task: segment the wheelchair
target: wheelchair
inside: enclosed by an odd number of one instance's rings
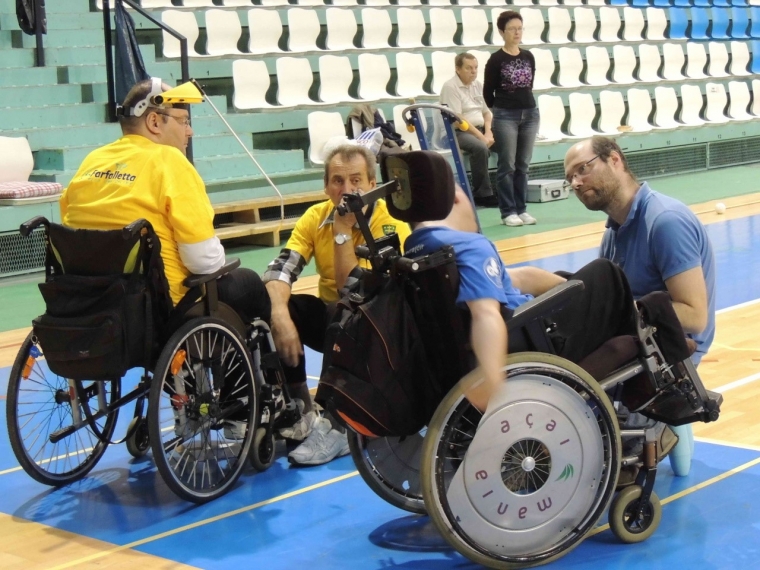
[[[43,227],[46,240],[46,280],[40,286],[48,311],[33,321],[33,328],[22,345],[11,370],[6,404],[9,439],[15,456],[26,473],[40,483],[58,487],[86,477],[113,441],[120,408],[135,401],[134,413],[124,438],[130,455],[141,458],[150,449],[161,477],[173,492],[187,501],[201,504],[228,493],[240,476],[248,460],[258,470],[267,469],[274,461],[276,427],[293,424],[301,414],[283,386],[282,372],[269,328],[261,319],[246,325],[231,308],[218,300],[216,279],[239,266],[239,259],[230,260],[214,274],[188,276],[183,284],[198,295],[189,295],[173,308],[160,255],[161,245],[149,222],[141,219],[120,230],[74,230],[37,217],[21,225],[23,236]],[[139,367],[144,370],[135,388],[123,395],[122,387],[126,370]]]
[[[487,567],[501,569],[535,566],[556,560],[582,542],[606,511],[612,532],[625,543],[641,542],[653,534],[662,518],[661,504],[653,490],[658,462],[655,429],[620,429],[617,408],[621,404],[650,418],[676,426],[698,421],[717,421],[723,396],[706,390],[689,358],[690,352],[684,337],[677,339],[678,350],[664,349],[656,326],[639,314],[637,335],[613,338],[577,364],[556,355],[551,339],[551,317],[584,288],[581,281],[568,281],[518,308],[508,321],[509,349],[504,368],[508,380],[483,412],[470,405],[464,394],[481,379],[468,345],[469,315],[456,306],[458,276],[454,251],[449,246],[424,257],[406,258],[390,247],[378,246],[366,232],[367,245],[357,252],[371,261],[371,272],[387,272],[408,281],[408,299],[427,354],[427,366],[439,385],[441,396],[426,426],[419,434],[374,438],[352,433],[348,436],[352,454],[360,475],[381,498],[409,512],[427,513],[443,537],[464,556]],[[400,221],[442,220],[451,208],[451,194],[439,186],[453,183],[453,179],[439,174],[448,168],[438,154],[421,151],[388,157],[382,167],[387,183],[362,196],[348,196],[340,208],[355,213],[360,227],[363,207],[381,197],[387,197],[389,210]],[[623,438],[645,438],[643,455],[622,456]],[[622,466],[640,466],[634,485],[618,489],[618,479]]]

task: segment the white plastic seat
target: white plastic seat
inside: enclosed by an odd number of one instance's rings
[[[610,67],[610,59],[608,51],[606,47],[594,46],[588,46],[585,50],[587,71],[585,80],[587,84],[594,86],[604,86],[610,83],[607,77]]]
[[[613,46],[613,72],[612,76],[613,82],[620,84],[626,84],[635,83],[636,81],[633,75],[636,65],[636,58],[633,47],[629,45],[617,44]]]
[[[357,101],[357,99],[349,95],[349,89],[353,80],[353,71],[348,56],[324,55],[319,57],[318,65],[320,82],[319,99],[324,103],[336,103]]]
[[[725,42],[709,42],[708,46],[709,54],[709,58],[708,75],[712,77],[726,77],[729,75],[726,71],[729,61],[728,51]]]
[[[523,29],[522,44],[527,45],[536,45],[544,43],[542,38],[545,25],[543,15],[540,9],[536,8],[521,8],[519,12],[523,19]],[[494,15],[495,9],[492,13],[492,19],[495,29],[498,16],[505,9],[501,9]],[[496,31],[496,37],[500,39],[494,45],[499,45],[503,44]]]
[[[402,49],[423,47],[422,37],[425,32],[426,27],[422,10],[418,8],[399,8],[396,13],[397,15],[397,28],[398,32],[397,41],[397,46]]]
[[[407,131],[405,123],[403,119],[402,112],[408,105],[403,104],[393,106],[393,118],[395,131],[400,134],[404,141],[410,144],[411,150],[421,150],[418,138],[416,132],[411,132]]]
[[[161,16],[162,22],[187,38],[187,48],[189,57],[202,57],[196,51],[194,46],[199,36],[199,27],[193,12],[174,10],[164,10]],[[166,31],[162,31],[163,43],[163,56],[169,58],[178,58],[181,56],[180,47],[180,42]]]
[[[749,88],[747,84],[743,81],[730,81],[728,84],[728,91],[730,99],[728,114],[731,119],[739,121],[745,120],[749,120],[754,118],[748,111],[751,99]]]
[[[663,55],[663,78],[670,81],[684,79],[683,71],[686,61],[685,56],[681,44],[671,43],[665,43],[662,45]]]
[[[365,4],[368,6],[389,6],[390,4],[390,0],[365,0]]]
[[[333,0],[332,3],[333,6],[357,6],[358,4],[358,0]]]
[[[728,99],[725,87],[722,83],[718,83],[708,82],[705,87],[706,91],[706,99],[705,118],[712,123],[727,123],[730,119],[725,115],[725,110],[728,104]]]
[[[618,36],[621,26],[621,19],[619,10],[614,7],[601,7],[599,10],[599,41],[604,42],[616,42],[620,40],[619,35]]]
[[[2,168],[0,168],[0,183],[17,182],[27,182],[34,168],[34,158],[28,140],[24,137],[14,137],[0,136],[0,156],[2,156]]]
[[[531,48],[530,51],[534,56],[536,68],[534,79],[533,90],[553,89],[555,86],[552,82],[552,78],[555,72],[555,62],[553,54],[551,50],[542,48]]]
[[[457,30],[457,24],[454,11],[450,9],[442,8],[432,8],[429,10],[430,32],[430,47],[447,47],[456,45],[453,38]]]
[[[330,51],[340,51],[350,49],[355,49],[353,41],[358,29],[353,10],[330,7],[325,10],[325,18],[327,31],[326,46]]]
[[[325,157],[323,152],[326,144],[332,138],[346,137],[345,132],[345,126],[341,114],[337,112],[313,111],[308,114],[307,121],[307,127],[309,135],[309,159],[311,163],[315,165],[324,164]]]
[[[599,92],[600,114],[600,119],[598,124],[598,128],[602,134],[609,136],[613,136],[621,134],[619,128],[622,124],[623,117],[625,113],[625,104],[622,92],[609,90],[603,90]]]
[[[261,5],[265,7],[283,6],[287,6],[289,5],[288,0],[259,0],[261,1]]]
[[[223,0],[223,7],[250,7],[252,3],[250,0]]]
[[[585,7],[576,7],[573,11],[573,16],[575,24],[574,39],[574,43],[592,43],[596,41],[594,36],[597,28],[597,22],[595,13],[593,9]]]
[[[753,102],[752,104],[751,113],[756,116],[760,116],[760,80],[756,79],[752,79],[752,92],[753,96],[752,98]]]
[[[183,0],[182,5],[185,8],[191,7],[195,8],[198,7],[214,7],[213,0]]]
[[[250,53],[255,54],[275,53],[283,51],[279,48],[279,41],[282,35],[282,23],[280,17],[279,12],[275,10],[267,10],[255,8],[248,11],[249,44],[248,48]]]
[[[537,104],[541,118],[537,141],[542,143],[559,141],[567,137],[561,129],[566,117],[565,107],[561,97],[554,95],[543,94],[538,96]]]
[[[241,53],[237,46],[239,40],[242,34],[242,27],[236,11],[230,10],[211,9],[205,12],[205,17],[207,37],[206,50],[209,56],[234,55]]]
[[[643,9],[627,6],[623,8],[623,20],[624,24],[623,37],[624,41],[641,41],[645,23]]]
[[[650,95],[648,89],[632,88],[627,91],[628,114],[627,125],[631,128],[633,132],[647,132],[652,130],[652,125],[649,123],[648,118],[653,109]]]
[[[297,5],[302,6],[323,6],[324,4],[323,0],[298,0]]]
[[[313,83],[313,75],[308,58],[280,57],[276,61],[276,71],[278,84],[277,99],[278,103],[283,106],[313,105],[318,104],[309,97],[309,92]]]
[[[583,70],[583,60],[579,49],[575,48],[562,47],[558,49],[559,74],[558,79],[558,85],[561,87],[578,87],[584,85],[579,78]]]
[[[657,46],[652,44],[642,44],[638,45],[639,51],[639,66],[638,79],[643,82],[658,82],[662,80],[658,74],[661,63],[661,59],[659,50]]]
[[[655,87],[655,113],[653,122],[656,129],[671,129],[678,128],[681,124],[674,118],[678,108],[678,99],[676,91],[673,87],[665,86],[660,86]]]
[[[237,109],[252,109],[273,107],[266,100],[266,94],[270,87],[270,76],[264,60],[236,59],[232,65],[233,91],[233,106]]]
[[[391,78],[391,72],[390,67],[385,55],[377,54],[361,53],[358,58],[358,65],[360,81],[359,86],[359,95],[361,99],[370,100],[374,100],[385,99],[394,97],[387,92],[387,85]]]
[[[144,8],[166,8],[164,7],[172,8],[173,6],[171,0],[141,0],[140,5]],[[98,0],[98,8],[102,10],[102,0]]]
[[[392,29],[392,25],[388,11],[374,8],[363,8],[361,11],[361,17],[363,30],[362,39],[362,47],[366,49],[386,49],[391,46],[389,44],[389,39]]]
[[[488,20],[486,11],[476,8],[466,7],[461,10],[461,15],[462,33],[461,42],[463,46],[482,46],[487,45],[485,37],[488,30]]]
[[[691,127],[704,125],[705,121],[700,117],[704,102],[700,88],[696,85],[685,84],[680,86],[681,96],[681,106],[680,121],[686,125]]]
[[[665,34],[668,22],[666,13],[664,9],[650,6],[645,9],[647,25],[646,39],[650,41],[661,41],[666,39]]]
[[[596,109],[592,94],[586,93],[572,92],[569,96],[569,101],[570,119],[568,127],[569,134],[573,137],[578,138],[585,138],[600,134],[591,126],[596,115]]]
[[[548,10],[548,43],[555,44],[562,44],[570,42],[569,35],[572,26],[572,22],[569,9],[562,7],[550,7]]]
[[[317,41],[320,31],[320,25],[317,12],[313,9],[297,8],[290,8],[287,12],[288,32],[288,50],[292,52],[300,52],[318,50]]]
[[[422,4],[421,0],[398,0],[398,5],[403,6],[418,6]]]
[[[443,84],[454,76],[455,72],[455,60],[456,54],[452,52],[436,51],[431,53],[431,64],[433,76],[431,87],[433,94],[439,95]],[[479,61],[479,68],[483,65]]]
[[[423,55],[419,53],[399,52],[396,55],[396,62],[397,80],[396,91],[398,96],[411,98],[428,95],[423,89],[423,85],[427,77],[427,67]]]
[[[433,6],[451,6],[451,0],[428,0],[428,5]],[[462,5],[461,3],[460,1],[460,5]],[[476,4],[478,3],[477,1]]]
[[[730,44],[731,52],[730,74],[734,76],[742,76],[751,75],[750,71],[748,71],[750,60],[750,53],[747,45],[745,42],[737,41],[733,41]]]
[[[706,77],[704,70],[707,64],[707,56],[704,45],[702,44],[691,42],[687,42],[686,47],[687,64],[686,73],[687,76],[692,79],[702,78]]]
[[[478,62],[478,74],[477,79],[482,85],[484,81],[485,66],[491,55],[491,52],[479,50],[469,50],[470,54],[475,57]]]

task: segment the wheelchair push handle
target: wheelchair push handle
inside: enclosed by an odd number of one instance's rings
[[[151,231],[153,230],[152,226],[148,220],[144,219],[139,219],[124,227],[122,231],[124,240],[128,240],[134,237],[140,233],[144,229]]]
[[[28,237],[32,231],[41,225],[44,225],[46,229],[49,227],[50,222],[43,216],[35,216],[35,217],[21,224],[19,228],[20,234],[24,237]]]

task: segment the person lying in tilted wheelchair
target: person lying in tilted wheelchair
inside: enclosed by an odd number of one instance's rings
[[[428,425],[421,454],[422,492],[426,509],[445,538],[464,555],[489,567],[504,568],[548,562],[567,552],[587,534],[613,497],[621,464],[642,464],[635,486],[619,494],[609,511],[612,530],[625,542],[645,540],[656,528],[662,511],[653,489],[657,463],[670,451],[662,448],[653,430],[620,430],[612,402],[621,401],[630,409],[673,425],[717,419],[721,397],[705,390],[689,358],[691,351],[666,294],[654,294],[635,305],[623,271],[607,260],[598,259],[566,278],[535,268],[506,269],[494,245],[480,234],[470,198],[455,185],[450,168],[440,154],[421,151],[387,158],[382,171],[390,182],[363,196],[347,197],[342,211],[360,212],[362,206],[386,194],[391,215],[412,225],[414,231],[404,244],[405,257],[367,239],[373,272],[354,276],[331,333],[332,353],[328,350],[317,398],[362,435],[407,436],[422,423]],[[392,375],[368,379],[374,389],[361,386],[344,352],[364,338],[348,314],[363,313],[377,330],[390,320],[373,310],[378,297],[392,294],[397,283],[415,323],[409,327],[397,326],[382,340],[403,345]],[[414,423],[386,422],[401,428],[383,428],[378,392],[406,385],[386,407],[398,405],[407,414],[424,414]],[[621,457],[620,437],[646,437],[642,457]],[[413,336],[418,334],[424,347],[424,370],[415,359]],[[403,301],[384,304],[386,310],[406,311]],[[401,407],[399,393],[418,401]],[[418,383],[418,391],[410,390],[405,378]]]
[[[213,227],[213,212],[203,181],[184,153],[193,130],[184,102],[200,103],[204,98],[191,82],[172,89],[156,77],[133,86],[118,113],[123,137],[88,154],[60,200],[62,226],[39,217],[21,226],[24,236],[43,224],[46,229],[46,282],[40,285],[48,310],[33,323],[33,331],[22,347],[9,382],[8,412],[12,446],[23,468],[38,481],[56,486],[80,479],[93,468],[111,440],[119,407],[137,399],[135,415],[125,438],[131,455],[143,455],[151,446],[158,469],[171,489],[187,500],[205,503],[233,487],[248,458],[257,469],[266,469],[274,459],[274,430],[294,424],[301,416],[282,385],[282,373],[268,326],[271,308],[266,289],[255,271],[239,267],[239,260],[228,260]],[[120,398],[121,378],[134,366],[146,369],[137,389]],[[35,404],[48,390],[52,406],[36,408]],[[148,398],[148,413],[143,417],[143,403]],[[40,415],[33,422],[25,416]]]

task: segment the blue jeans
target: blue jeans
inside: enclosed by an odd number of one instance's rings
[[[514,213],[518,215],[526,211],[526,201],[529,166],[540,121],[538,108],[524,109],[508,109],[494,108],[492,127],[495,142],[491,149],[498,154],[498,163],[496,181],[496,190],[502,219]]]

